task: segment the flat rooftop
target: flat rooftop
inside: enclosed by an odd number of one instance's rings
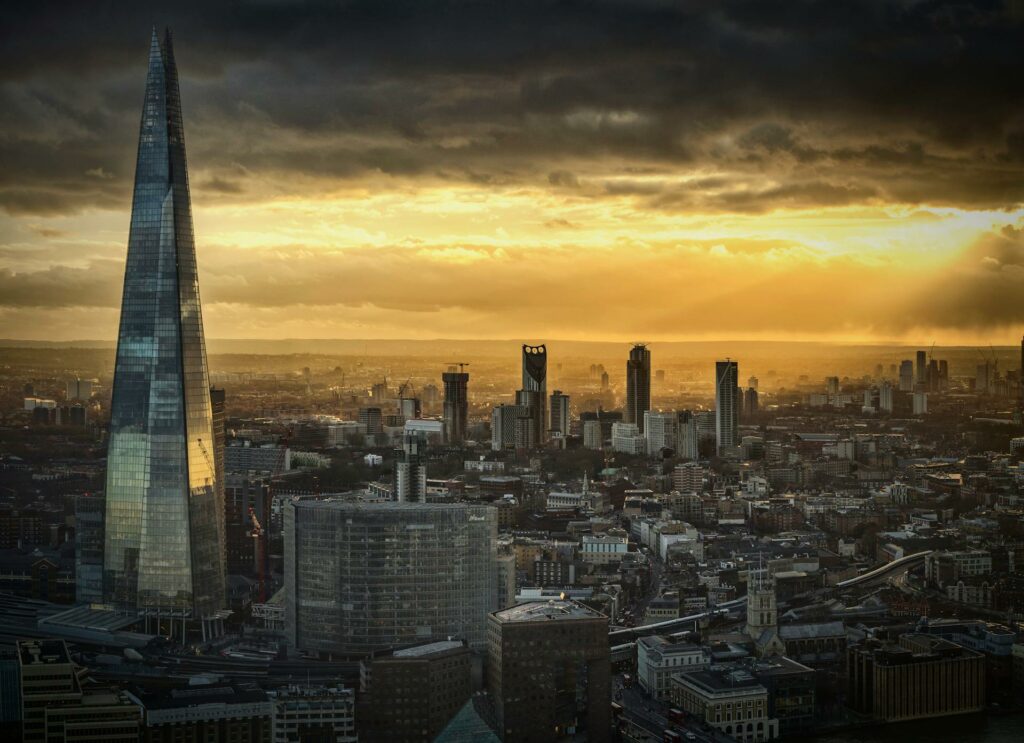
[[[576,601],[560,599],[554,599],[544,602],[534,602],[522,604],[496,612],[492,616],[502,623],[536,622],[578,619],[607,619],[604,615]]]
[[[21,663],[24,666],[51,664],[68,664],[72,662],[65,643],[61,640],[41,639],[43,640],[26,640],[18,642],[18,651]]]
[[[391,656],[397,658],[418,658],[447,652],[460,649],[466,647],[463,642],[455,640],[446,640],[415,646],[394,651]]]

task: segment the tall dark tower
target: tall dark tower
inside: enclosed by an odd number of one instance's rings
[[[441,375],[444,389],[443,416],[446,443],[458,443],[463,441],[465,437],[468,423],[468,386],[469,374],[463,371],[456,372],[453,368]]]
[[[174,634],[186,635],[200,626],[204,635],[219,632],[226,605],[224,554],[212,405],[202,321],[178,80],[169,31],[162,43],[154,29],[142,116],[113,388],[106,486],[104,565],[104,599],[123,610],[137,611]]]
[[[522,348],[522,387],[517,396],[517,404],[530,406],[531,410],[531,417],[534,422],[534,441],[539,444],[544,441],[547,428],[545,424],[547,399],[546,388],[547,362],[546,345],[533,346],[524,344]]]
[[[630,350],[626,373],[626,406],[624,422],[636,424],[642,434],[644,431],[644,413],[651,409],[650,395],[651,389],[651,351],[643,344],[637,344]]]

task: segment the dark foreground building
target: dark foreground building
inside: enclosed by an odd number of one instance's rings
[[[503,741],[552,741],[584,736],[590,741],[607,741],[610,734],[610,660],[607,617],[575,601],[554,600],[520,605],[490,614],[488,632],[489,651],[487,679]]]
[[[464,641],[444,640],[378,654],[361,664],[361,690],[363,694],[358,716],[360,740],[364,743],[431,743],[469,699],[472,689],[472,668],[471,651]]]
[[[169,31],[163,41],[153,32],[141,125],[113,388],[107,468],[103,581],[106,600],[121,609],[140,612],[166,633],[184,636],[201,628],[204,635],[219,632],[226,601],[222,519],[213,415],[202,322],[178,81]]]
[[[922,634],[907,634],[900,637],[898,645],[871,642],[849,650],[848,672],[849,676],[848,703],[851,708],[887,722],[892,722],[981,711],[985,705],[985,660],[981,654],[942,639]]]

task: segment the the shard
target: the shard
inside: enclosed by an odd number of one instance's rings
[[[219,504],[211,398],[201,312],[178,80],[169,31],[162,42],[154,30],[142,114],[113,389],[107,469],[104,550],[104,599],[119,609],[142,613],[153,631],[185,637],[190,631],[216,632],[226,606],[222,516]]]

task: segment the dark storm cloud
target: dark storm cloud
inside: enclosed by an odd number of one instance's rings
[[[195,182],[221,198],[258,199],[261,193],[220,172],[240,166],[287,191],[293,175],[349,181],[370,173],[494,184],[527,183],[565,189],[564,173],[585,185],[588,171],[605,167],[709,169],[734,173],[733,178],[772,175],[754,194],[757,204],[729,190],[661,197],[658,208],[762,209],[847,203],[860,198],[1006,209],[1024,200],[1024,181],[1016,170],[1024,157],[1024,115],[1018,77],[1024,66],[1024,27],[1018,4],[939,2],[731,1],[716,2],[374,2],[177,2],[160,11],[137,3],[18,4],[6,10],[0,33],[0,206],[10,212],[48,214],[124,204],[129,196],[149,29],[154,22],[174,27]],[[609,196],[600,187],[583,193]]]

